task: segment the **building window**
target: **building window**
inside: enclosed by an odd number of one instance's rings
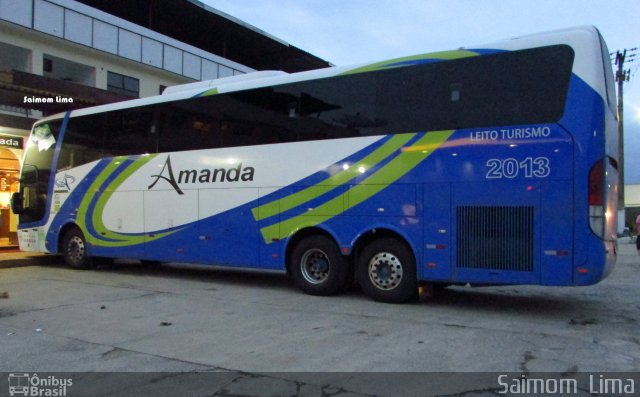
[[[62,80],[76,83],[91,87],[95,87],[96,77],[96,71],[94,67],[71,61],[67,59],[57,57],[47,54],[43,54],[42,63],[43,72],[42,75],[47,78]]]
[[[43,72],[53,73],[53,60],[48,58],[43,58]]]
[[[112,72],[108,72],[107,90],[110,91],[132,96],[139,97],[139,79],[127,76]]]

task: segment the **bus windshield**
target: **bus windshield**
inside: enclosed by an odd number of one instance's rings
[[[61,123],[60,119],[46,123],[36,125],[33,130],[29,141],[27,145],[21,176],[19,197],[21,202],[21,210],[19,216],[20,224],[40,221],[44,218],[48,194],[48,189],[56,141]]]

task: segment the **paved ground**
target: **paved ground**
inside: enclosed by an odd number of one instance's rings
[[[495,371],[522,372],[551,371],[568,374],[584,371],[640,371],[640,294],[640,260],[633,245],[623,244],[616,271],[597,286],[574,288],[523,287],[451,288],[427,302],[398,305],[381,304],[369,300],[356,290],[336,297],[322,298],[300,294],[282,274],[262,274],[196,267],[146,267],[130,263],[86,272],[64,268],[58,258],[2,253],[0,259],[0,291],[9,292],[9,299],[0,299],[0,371],[11,372],[156,372],[208,371],[216,373],[217,395],[254,395],[242,392],[244,387],[281,387],[285,396],[307,388],[305,395],[394,394],[387,378],[399,379],[400,374],[363,379],[350,377],[349,372]],[[167,381],[162,378],[140,384],[153,385]],[[193,378],[187,384],[198,384]]]

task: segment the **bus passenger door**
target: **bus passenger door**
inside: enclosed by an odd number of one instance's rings
[[[451,211],[451,187],[449,183],[432,183],[423,185],[424,207],[424,260],[419,265],[420,269],[418,273],[423,280],[432,281],[441,281],[445,282],[451,280],[451,221],[450,217]]]

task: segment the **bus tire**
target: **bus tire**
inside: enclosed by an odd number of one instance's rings
[[[86,269],[91,268],[93,264],[91,258],[88,256],[86,240],[81,230],[74,227],[68,231],[64,236],[62,252],[65,263],[70,267],[78,269]]]
[[[415,259],[411,250],[405,243],[393,238],[380,238],[374,240],[364,247],[358,258],[356,273],[357,280],[364,293],[375,301],[390,303],[402,303],[417,296],[418,290]]]
[[[291,259],[289,268],[293,279],[297,286],[304,292],[308,294],[325,296],[334,294],[343,288],[346,282],[349,270],[347,259],[340,253],[338,248],[332,239],[323,235],[314,235],[305,238],[294,246],[291,255]]]

